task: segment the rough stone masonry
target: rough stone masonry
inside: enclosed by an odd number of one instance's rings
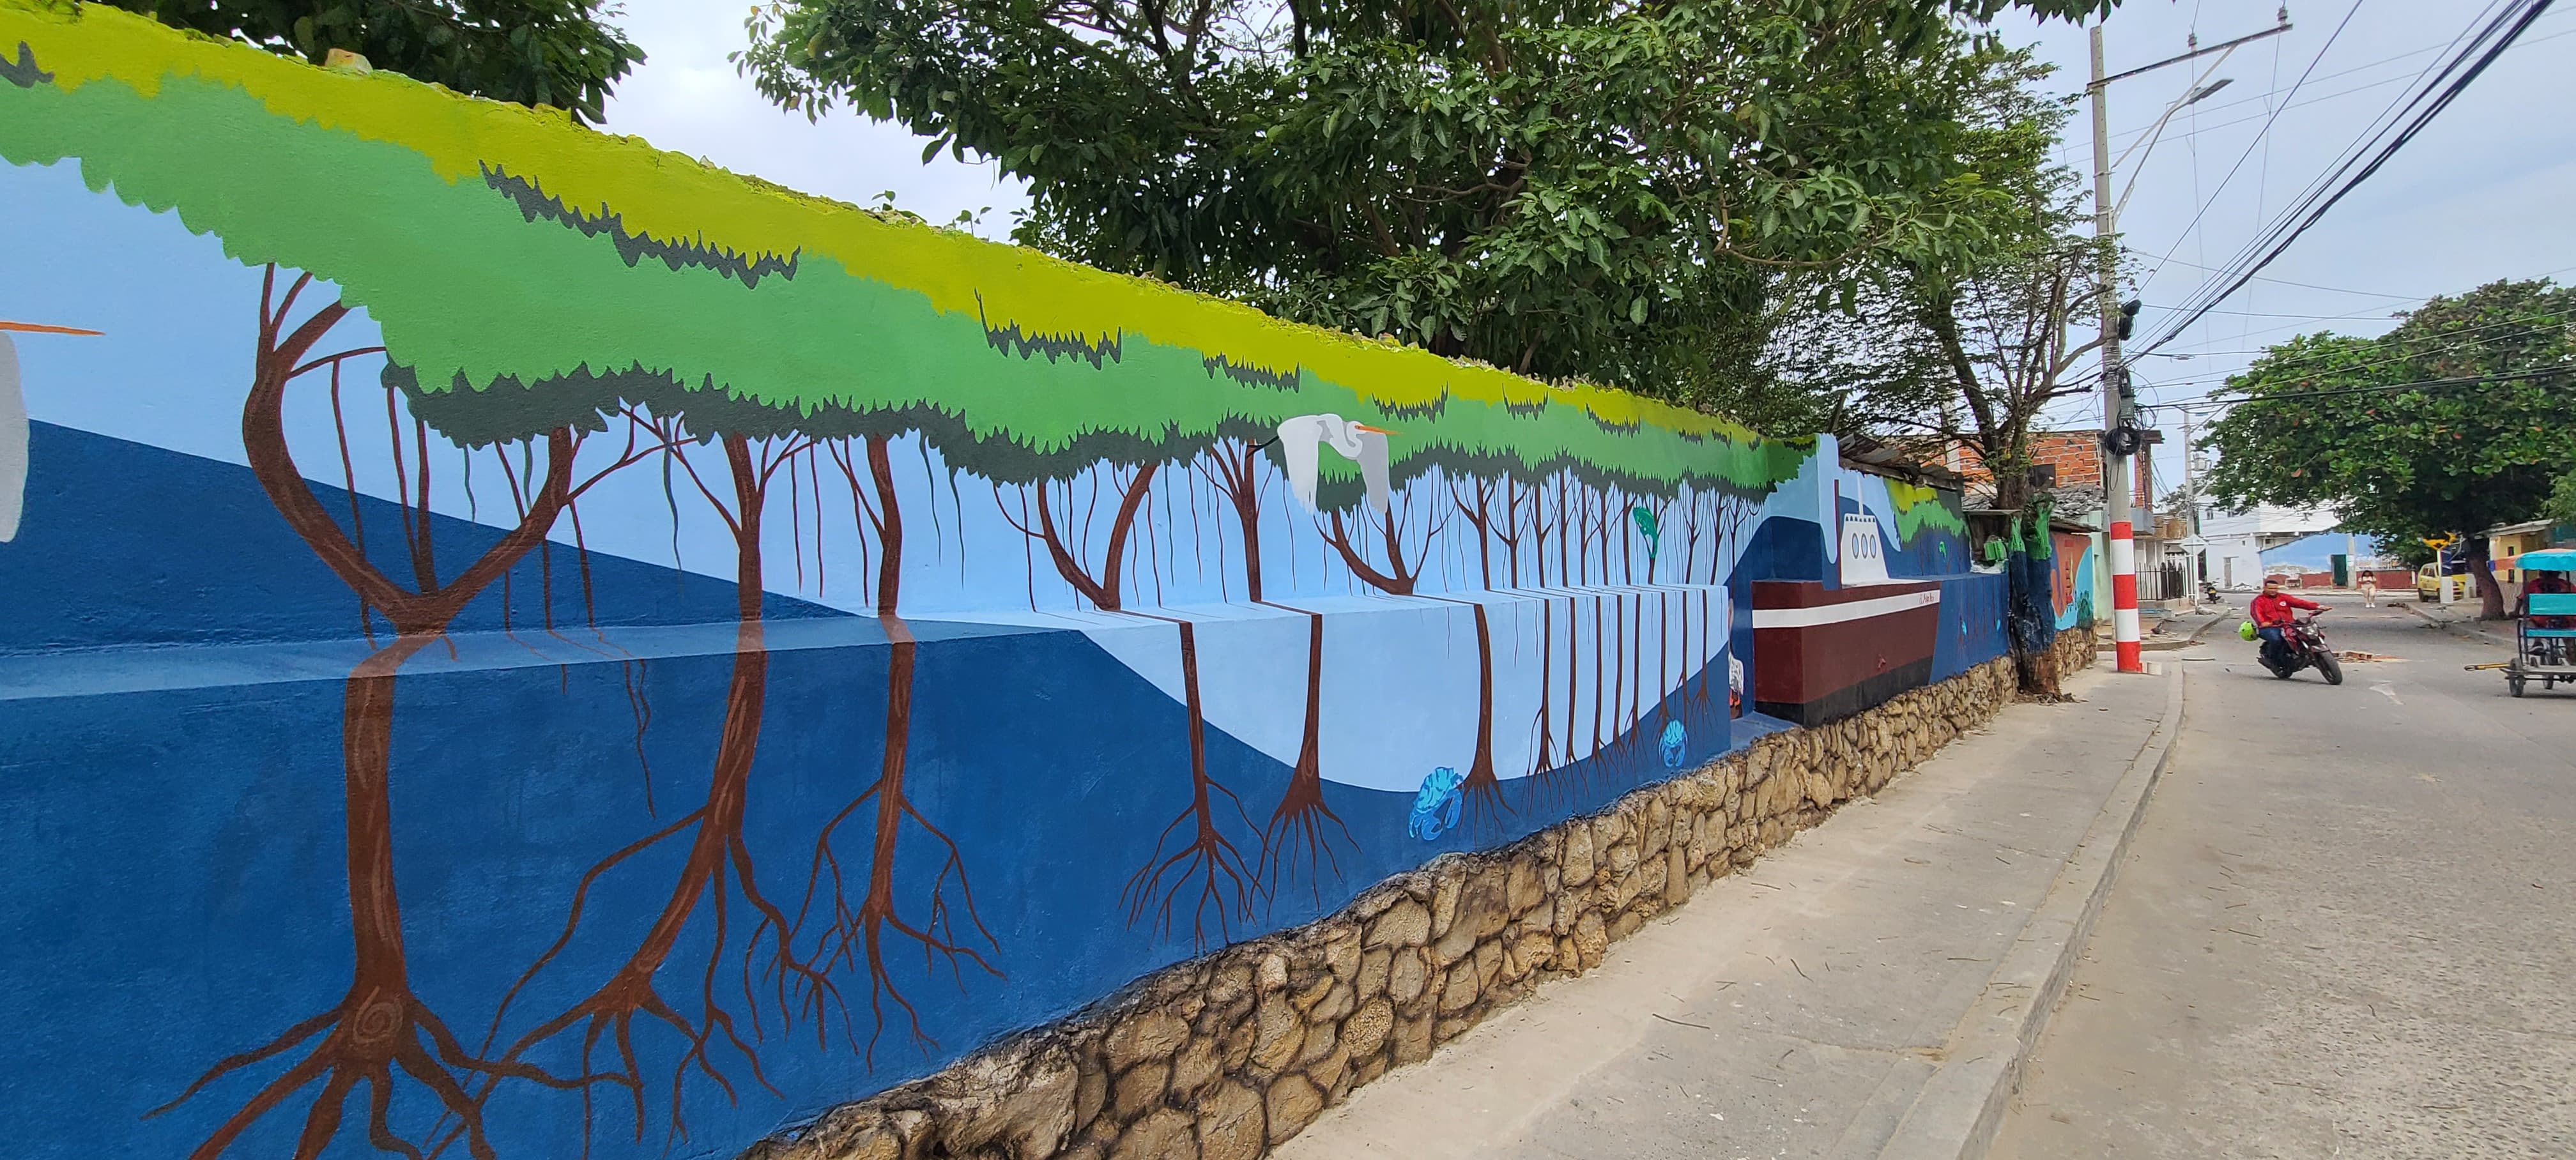
[[[2014,697],[2013,663],[2005,657],[1833,724],[1773,734],[1689,774],[1628,794],[1602,813],[1566,822],[1491,852],[1446,856],[1374,886],[1334,916],[1165,969],[1073,1017],[996,1044],[933,1076],[830,1111],[792,1139],[769,1140],[744,1155],[749,1160],[1256,1160],[1360,1085],[1431,1057],[1436,1049],[1546,983],[1591,971],[1613,943],[1827,816],[1840,802],[1875,792],[1961,734],[1982,725]],[[2090,627],[2062,633],[2055,647],[2061,672],[2091,664],[2095,650]]]

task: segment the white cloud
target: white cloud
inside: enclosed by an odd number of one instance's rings
[[[630,0],[617,23],[647,51],[648,61],[618,86],[606,109],[607,130],[644,137],[655,145],[806,192],[870,206],[882,191],[893,191],[900,206],[939,223],[991,206],[982,231],[988,238],[1006,235],[1012,211],[1026,204],[1021,184],[988,164],[962,164],[942,155],[925,164],[919,155],[925,142],[899,127],[840,110],[814,123],[767,102],[725,57],[748,42],[743,23],[748,7],[697,0]]]

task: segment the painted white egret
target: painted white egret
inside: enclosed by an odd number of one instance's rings
[[[16,352],[7,332],[96,335],[97,331],[0,320],[0,543],[13,540],[20,524],[29,465],[30,424],[20,385],[20,376]]]
[[[1300,502],[1311,512],[1317,510],[1315,499],[1319,468],[1319,447],[1327,445],[1360,467],[1370,505],[1381,514],[1389,510],[1391,499],[1389,456],[1386,438],[1394,432],[1327,413],[1291,417],[1278,425],[1277,432],[1292,490]]]

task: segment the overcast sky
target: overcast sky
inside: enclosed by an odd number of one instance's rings
[[[2576,62],[2576,5],[2545,16],[2427,130],[2251,284],[2172,344],[2138,369],[2142,401],[2171,403],[2203,394],[2266,345],[2315,329],[2373,335],[2394,324],[2389,315],[2433,294],[2457,293],[2492,280],[2575,274],[2576,117],[2568,115]],[[2144,303],[2141,333],[2158,329],[2162,307],[2186,300],[2210,268],[2222,267],[2491,6],[2483,0],[2308,0],[2290,5],[2291,31],[2236,50],[2211,76],[2230,85],[2177,115],[2144,159],[2133,153],[2113,183],[2137,182],[2121,225]],[[702,0],[628,0],[622,24],[650,56],[608,104],[607,128],[812,193],[868,205],[890,190],[899,205],[938,222],[991,207],[980,233],[1002,237],[1023,194],[991,166],[920,159],[921,139],[843,112],[813,123],[767,104],[724,57],[743,43],[746,6]],[[2114,73],[2182,53],[2195,30],[2206,45],[2271,26],[2274,5],[2237,0],[2128,0],[2106,24],[2107,69]],[[2210,57],[2113,84],[2109,105],[2114,154],[2126,149],[2215,57]],[[2060,66],[2055,92],[2079,91],[2088,67],[2084,29],[2019,21],[2001,30]],[[2158,465],[2161,491],[2179,478],[2180,411],[2165,407],[2152,416],[2172,440]],[[2061,159],[2090,170],[2089,116],[2078,114]],[[2099,426],[2099,407],[2066,404],[2066,426]]]
[[[2237,294],[2162,351],[2192,358],[2147,358],[2136,369],[2142,402],[2190,399],[2220,385],[2264,346],[2319,329],[2370,336],[2395,325],[2390,312],[2492,281],[2576,273],[2576,226],[2567,209],[2576,181],[2576,120],[2568,117],[2571,71],[2576,71],[2576,11],[2558,8],[2539,20],[2428,128]],[[2490,7],[2454,0],[2310,0],[2288,6],[2292,31],[2236,49],[2210,78],[2233,83],[2174,117],[2143,166],[2135,156],[2115,175],[2113,197],[2134,174],[2137,184],[2120,224],[2142,302],[2141,335],[2159,330],[2163,306],[2184,302],[2214,267],[2224,267]],[[2237,0],[2129,0],[2105,23],[2106,71],[2113,74],[2185,52],[2194,30],[2207,45],[2272,26],[2275,5]],[[2201,74],[2214,55],[2112,84],[2109,117],[2115,157]],[[2088,72],[2086,30],[2024,23],[2006,33],[2060,66],[2055,92],[2078,92]],[[2180,411],[2167,407],[2150,416],[2170,439],[2158,464],[2160,492],[2179,482]],[[2090,172],[2090,114],[2078,113],[2060,158]],[[2066,416],[2098,427],[2095,403]]]

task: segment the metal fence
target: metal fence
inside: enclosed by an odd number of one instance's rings
[[[2143,602],[2181,598],[2190,595],[2184,567],[2179,562],[2140,568],[2138,576],[2139,599]]]

